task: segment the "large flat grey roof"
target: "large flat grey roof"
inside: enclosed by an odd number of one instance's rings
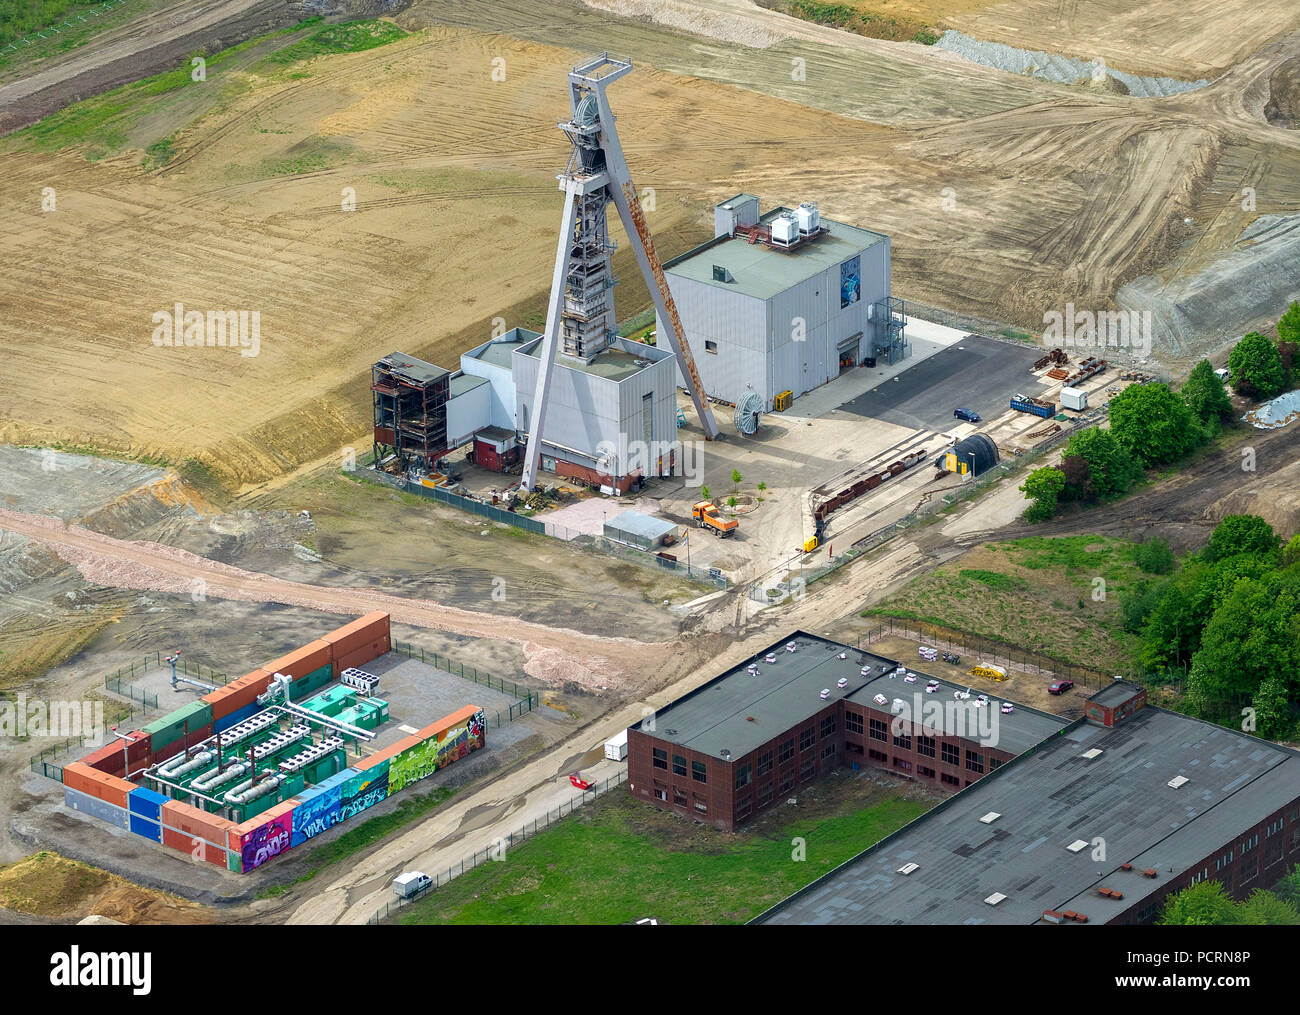
[[[671,354],[651,346],[619,337],[607,348],[599,353],[588,363],[568,357],[562,352],[561,343],[557,342],[554,357],[556,366],[579,371],[618,382],[648,368],[653,363],[668,358]],[[535,342],[520,347],[522,355],[539,358],[542,341],[540,335]]]
[[[1114,681],[1090,696],[1088,700],[1110,708],[1115,707],[1129,700],[1141,689],[1137,686],[1124,681]]]
[[[395,351],[379,362],[396,374],[421,385],[426,385],[439,378],[448,375],[449,371],[441,367],[400,352]]]
[[[735,761],[843,698],[864,706],[890,709],[871,701],[875,694],[904,698],[923,720],[927,714],[915,705],[914,695],[958,705],[952,694],[966,687],[940,680],[940,690],[929,696],[924,692],[929,676],[914,669],[916,683],[889,676],[899,666],[896,661],[802,632],[797,632],[751,657],[655,714],[655,736],[717,758],[725,748]],[[945,732],[968,735],[973,739],[1017,754],[1030,748],[1067,724],[1067,720],[1018,705],[1011,714],[1001,715],[999,699],[990,700],[983,723],[975,723],[973,697],[961,707],[969,710],[965,731],[951,729],[954,708],[946,709],[942,722]],[[754,676],[747,671],[751,662],[759,668]],[[821,690],[830,690],[829,699],[820,698]],[[869,676],[862,676],[862,667],[871,667]],[[990,731],[986,736],[975,735],[979,729]],[[786,644],[794,644],[795,652],[787,652]],[[841,678],[848,680],[844,688],[837,686]]]
[[[773,250],[760,243],[750,243],[747,238],[719,237],[667,262],[663,267],[669,275],[687,278],[762,299],[767,299],[885,240],[886,235],[858,227],[822,218],[820,222],[830,228],[830,234],[790,251]],[[713,265],[726,268],[734,278],[734,282],[714,281]],[[760,221],[766,224],[787,208],[776,208],[763,215]]]
[[[1300,794],[1300,755],[1246,735],[1147,705],[1112,729],[1082,720],[990,774],[757,918],[755,922],[781,924],[1034,924],[1046,909],[1080,911],[1093,923],[1103,923]],[[1095,895],[1100,886],[1114,887],[1126,895],[1120,902]],[[1092,859],[1097,838],[1105,842],[1105,859]],[[1189,780],[1176,790],[1167,783],[1181,774]],[[996,892],[1006,896],[994,906],[983,901]],[[897,871],[910,862],[919,866],[909,875]],[[1141,876],[1148,867],[1160,872],[1155,880]],[[1000,815],[989,824],[979,819],[990,812]]]

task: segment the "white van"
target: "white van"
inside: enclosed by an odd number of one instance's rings
[[[410,898],[432,885],[432,878],[422,872],[415,871],[404,873],[393,880],[394,893],[403,898]]]

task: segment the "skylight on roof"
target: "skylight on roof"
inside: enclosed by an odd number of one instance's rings
[[[995,906],[1007,898],[1006,894],[995,892],[983,900],[988,905]]]
[[[1099,756],[1104,752],[1098,748],[1093,748],[1081,754],[1081,757],[1090,760]]]
[[[919,868],[918,864],[914,862],[910,862],[898,869],[897,873],[904,875],[909,875]]]
[[[1074,853],[1078,853],[1089,845],[1087,841],[1080,839],[1074,841],[1065,848]]]
[[[1169,781],[1167,785],[1172,788],[1177,789],[1189,781],[1189,778],[1181,775],[1179,775]]]
[[[979,819],[981,823],[990,824],[997,820],[1002,815],[998,812],[994,811],[990,811],[984,815]]]

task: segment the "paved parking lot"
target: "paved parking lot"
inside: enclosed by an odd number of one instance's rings
[[[1042,383],[1030,373],[1033,362],[1043,353],[1038,348],[970,336],[937,352],[889,380],[841,405],[841,410],[911,428],[945,432],[960,422],[953,417],[953,410],[958,406],[973,409],[986,421],[1007,410],[1010,396],[1018,392],[1034,394],[1043,388]]]

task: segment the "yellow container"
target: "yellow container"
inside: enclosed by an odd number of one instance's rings
[[[793,395],[791,390],[787,390],[775,396],[774,401],[774,411],[784,411],[790,407]]]
[[[803,552],[810,552],[816,549],[818,545],[818,540],[816,536],[813,536],[803,543]]]

